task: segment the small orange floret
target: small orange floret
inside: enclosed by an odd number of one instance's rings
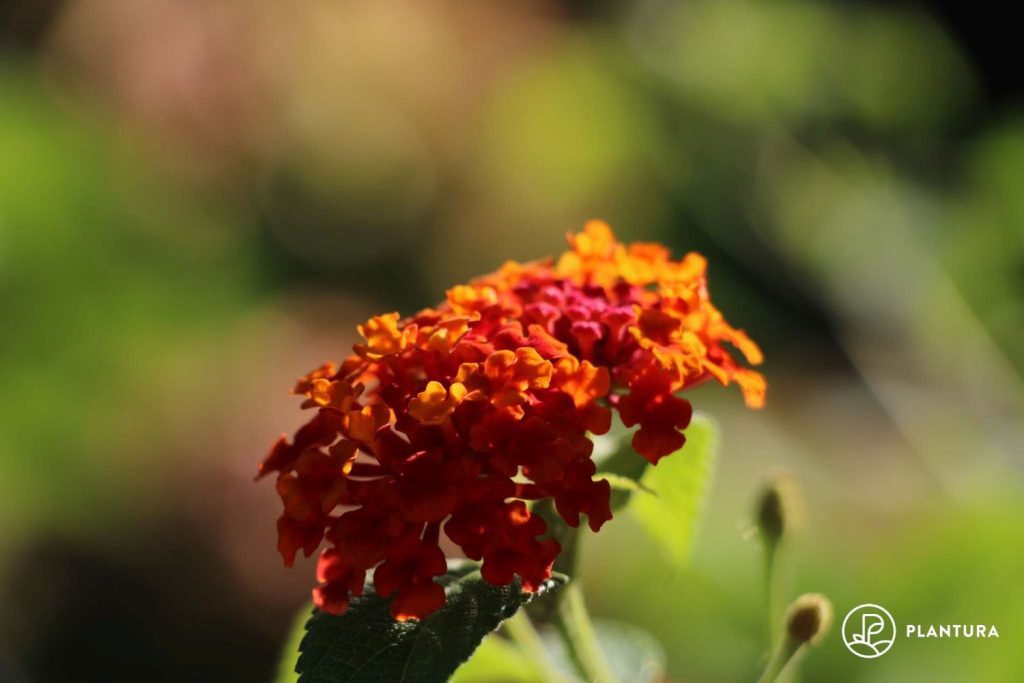
[[[627,427],[636,427],[631,443],[638,454],[653,464],[682,447],[693,409],[684,392],[708,380],[738,385],[748,406],[758,408],[765,404],[765,377],[740,363],[761,364],[762,350],[741,330],[732,327],[710,301],[704,257],[691,252],[678,262],[658,243],[619,244],[606,223],[590,220],[580,233],[568,235],[570,249],[558,258],[528,263],[507,262],[497,271],[448,290],[445,302],[403,320],[396,312],[374,317],[357,328],[364,339],[340,366],[328,363],[299,379],[293,390],[315,414],[291,439],[281,437],[259,465],[259,477],[275,471],[284,511],[278,522],[278,549],[288,566],[300,550],[308,557],[327,540],[319,562],[313,602],[323,611],[340,615],[371,575],[375,592],[390,599],[395,620],[422,619],[445,604],[445,591],[435,580],[447,570],[440,542],[442,533],[468,557],[482,562],[481,573],[487,582],[500,586],[518,579],[525,590],[537,590],[548,577],[560,548],[527,501],[550,500],[559,516],[572,527],[585,522],[596,532],[611,516],[609,482],[597,478],[591,436],[609,430],[613,411]]]
[[[585,223],[583,232],[574,234],[570,232],[567,236],[567,240],[574,253],[583,258],[609,259],[620,246],[616,241],[613,232],[608,224],[600,220],[590,220]]]
[[[377,360],[385,356],[396,354],[406,347],[409,335],[398,326],[399,313],[389,313],[373,317],[357,328],[359,332],[366,340],[367,344],[356,344],[355,349],[356,353],[365,358]]]
[[[448,418],[466,395],[466,387],[458,382],[454,382],[447,390],[440,382],[431,381],[423,391],[410,401],[408,410],[410,415],[423,424],[441,424]]]
[[[453,309],[462,313],[473,313],[494,305],[498,302],[498,295],[494,287],[479,285],[460,285],[448,290],[447,295],[448,303]]]
[[[606,396],[610,389],[610,374],[607,368],[595,366],[586,360],[581,362],[573,356],[567,356],[556,361],[554,385],[571,397],[578,408],[587,405],[597,399]]]
[[[322,365],[308,374],[298,379],[296,384],[291,393],[297,395],[304,395],[309,396],[315,383],[319,381],[329,379],[335,375],[337,371],[336,365],[332,362],[327,362]]]

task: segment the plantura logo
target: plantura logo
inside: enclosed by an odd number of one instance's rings
[[[995,625],[987,624],[949,624],[935,625],[907,624],[906,629],[906,637],[931,638],[999,638],[998,630]]]
[[[887,610],[879,605],[867,603],[855,607],[848,612],[842,624],[842,636],[847,649],[856,656],[867,659],[877,658],[886,653],[892,646],[897,636],[897,628],[895,620]],[[976,638],[992,639],[1001,637],[995,624],[905,624],[905,638],[941,638],[966,639]]]
[[[862,604],[849,611],[844,619],[842,626],[842,634],[845,646],[856,656],[868,659],[877,658],[884,654],[893,646],[897,633],[896,622],[890,613],[883,607],[873,604]]]

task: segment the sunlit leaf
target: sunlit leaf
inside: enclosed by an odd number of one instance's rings
[[[466,663],[459,667],[452,679],[452,683],[537,683],[532,673],[533,668],[523,653],[513,642],[497,637],[487,637],[481,644]]]
[[[626,506],[636,492],[643,490],[640,480],[649,465],[648,461],[634,451],[631,445],[632,432],[621,427],[613,436],[604,436],[605,442],[601,445],[606,452],[601,458],[594,457],[599,471],[595,478],[608,480],[612,489],[610,503],[613,512]]]
[[[281,650],[281,658],[278,668],[278,672],[272,683],[297,683],[298,675],[295,669],[299,653],[300,646],[306,632],[306,625],[313,607],[307,603],[297,615],[290,630],[287,638]]]
[[[698,413],[685,431],[686,442],[680,450],[660,460],[657,465],[646,469],[640,479],[640,484],[654,493],[650,495],[633,495],[629,509],[658,543],[666,555],[675,565],[682,566],[688,561],[699,517],[709,485],[716,456],[717,443],[715,423],[709,418]]]

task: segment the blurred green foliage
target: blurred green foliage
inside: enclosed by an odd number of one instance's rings
[[[208,211],[162,184],[140,160],[121,148],[101,121],[70,116],[54,105],[28,73],[0,71],[0,311],[4,332],[0,337],[0,411],[7,425],[0,433],[0,464],[4,472],[0,509],[0,536],[29,532],[41,524],[73,529],[104,525],[129,494],[135,506],[156,482],[149,453],[164,451],[164,402],[202,389],[204,382],[195,372],[216,362],[214,356],[218,321],[236,314],[251,295],[252,281],[246,276],[252,260],[230,225],[231,217]]]
[[[926,509],[855,539],[828,529],[829,516],[815,510],[816,527],[798,550],[799,566],[785,601],[808,589],[826,593],[835,605],[839,624],[847,611],[864,602],[877,602],[893,612],[900,636],[891,651],[868,666],[856,661],[844,647],[837,629],[805,659],[804,680],[853,681],[876,680],[936,681],[978,680],[1011,681],[1024,666],[1024,656],[1014,644],[1024,597],[1012,577],[1022,558],[1017,540],[1022,512],[1020,504],[1003,502],[954,511]],[[759,557],[754,544],[726,531],[735,526],[712,516],[695,549],[693,566],[683,571],[668,569],[659,559],[659,549],[636,532],[628,518],[596,537],[587,549],[589,561],[603,566],[599,581],[588,586],[597,613],[639,625],[660,640],[670,654],[670,669],[691,680],[755,680],[765,662],[765,651]],[[922,640],[903,638],[906,623],[982,623],[998,625],[999,640]],[[716,545],[713,559],[703,551]]]

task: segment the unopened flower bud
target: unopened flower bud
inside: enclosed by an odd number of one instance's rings
[[[796,642],[814,644],[820,641],[827,633],[830,628],[832,620],[832,605],[828,598],[821,594],[811,593],[801,595],[792,603],[787,612],[786,619],[786,628],[789,637]]]
[[[784,529],[784,522],[781,498],[777,489],[769,487],[764,490],[759,502],[757,520],[760,533],[767,543],[776,544],[781,537]]]
[[[802,526],[803,516],[803,498],[801,489],[796,479],[788,473],[779,473],[772,476],[766,484],[757,502],[756,519],[758,530],[765,544],[774,548],[784,537],[790,535]]]

